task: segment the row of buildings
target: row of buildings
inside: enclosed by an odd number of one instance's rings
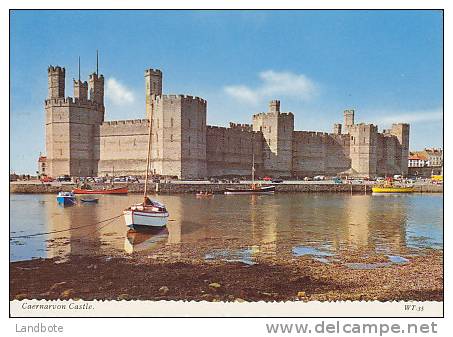
[[[269,175],[275,177],[297,177],[347,174],[357,176],[378,176],[408,173],[409,140],[409,124],[397,123],[379,133],[377,125],[355,122],[355,110],[344,110],[342,123],[333,124],[332,133],[294,130],[294,113],[282,112],[279,100],[271,100],[268,111],[253,114],[251,124],[230,123],[229,127],[207,125],[207,100],[189,95],[163,95],[163,73],[155,68],[145,70],[146,114],[143,119],[105,121],[104,90],[104,76],[95,72],[90,75],[88,81],[73,80],[73,97],[65,96],[65,68],[58,66],[48,66],[48,96],[45,101],[46,155],[40,158],[41,172],[53,177],[66,174],[72,176],[100,176],[112,174],[113,169],[119,175],[143,175],[146,167],[149,122],[152,118],[151,170],[154,174],[185,179],[228,176],[250,176],[253,157],[257,175]]]

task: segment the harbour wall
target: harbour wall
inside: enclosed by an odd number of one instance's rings
[[[288,193],[292,192],[313,193],[371,193],[371,189],[372,185],[364,184],[304,184],[275,184],[276,192]],[[227,188],[245,188],[249,186],[248,184],[212,184],[208,183],[204,184],[164,183],[151,183],[149,186],[149,192],[155,192],[167,194],[195,193],[199,191],[208,191],[214,193],[222,193]],[[77,186],[74,184],[64,184],[60,185],[50,184],[32,184],[28,183],[22,184],[18,183],[10,184],[10,193],[30,194],[49,193],[55,194],[61,191],[70,191]],[[415,193],[443,193],[443,185],[426,184],[428,185],[415,185]],[[127,184],[130,193],[143,193],[144,184],[140,183]],[[127,186],[125,184],[115,184],[115,187]]]

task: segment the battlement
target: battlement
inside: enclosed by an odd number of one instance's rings
[[[45,106],[46,108],[52,106],[72,106],[83,107],[88,108],[94,110],[102,110],[104,105],[96,103],[91,100],[81,100],[77,98],[71,97],[67,97],[65,98],[58,98],[46,99],[45,102]]]
[[[63,67],[58,66],[54,66],[50,65],[48,68],[48,73],[55,73],[53,72],[65,74],[65,68]]]
[[[156,100],[172,100],[197,101],[205,105],[207,104],[207,101],[204,99],[196,96],[177,94],[167,94],[159,96],[158,97],[157,95]]]
[[[251,125],[253,124],[243,124],[230,122],[229,125],[230,128],[233,129],[238,129],[242,131],[252,131],[253,126]]]
[[[305,138],[309,137],[313,138],[318,137],[316,138],[323,137],[330,137],[330,134],[326,132],[308,131],[294,131],[294,137],[301,138]]]
[[[148,75],[162,75],[162,71],[158,69],[154,69],[150,68],[145,70],[145,76]]]
[[[255,131],[252,129],[252,125],[248,124],[242,124],[230,123],[230,126],[230,127],[219,126],[209,125],[206,126],[207,131],[218,131],[229,132],[234,131],[239,132],[250,133],[259,134],[263,132],[259,131]],[[247,126],[243,128],[239,127],[242,126]],[[233,127],[231,127],[232,124],[233,124]]]
[[[103,74],[99,75],[97,73],[93,73],[89,75],[89,78],[90,80],[94,80],[98,79],[104,81],[104,77]]]
[[[122,120],[110,121],[106,121],[102,123],[102,126],[116,126],[131,125],[135,125],[139,124],[140,125],[144,124],[148,125],[149,124],[149,120],[147,119],[135,119],[131,120]]]
[[[269,116],[275,116],[276,113],[274,112],[261,112],[259,113],[253,114],[252,118],[261,118]],[[294,117],[294,114],[291,112],[287,112],[285,113],[280,113],[277,115],[284,117]]]
[[[377,131],[378,129],[377,125],[364,123],[360,123],[358,124],[350,125],[349,127],[349,131],[364,131],[368,129],[371,131]]]
[[[285,117],[294,117],[294,114],[291,112],[287,112],[285,113],[280,113],[280,116]]]
[[[89,88],[88,87],[88,83],[87,81],[83,81],[74,79],[73,80],[74,85],[79,85],[85,87]]]

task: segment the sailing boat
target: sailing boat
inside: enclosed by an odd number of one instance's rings
[[[146,174],[144,190],[143,203],[135,204],[123,211],[125,222],[127,227],[138,230],[141,229],[153,229],[165,227],[167,223],[169,215],[164,205],[154,200],[151,200],[147,195],[149,175],[150,158],[151,148],[152,115],[150,118],[148,140],[148,148],[147,159]]]
[[[255,183],[255,162],[254,149],[253,147],[254,141],[252,137],[252,183],[249,188],[226,188],[224,194],[230,195],[245,194],[273,194],[275,191],[275,186],[263,186],[260,184]]]

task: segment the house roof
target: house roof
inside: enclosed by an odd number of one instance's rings
[[[412,153],[411,152],[411,156],[418,156],[420,160],[427,160],[425,161],[429,160],[429,156],[427,152],[425,151],[417,151]]]
[[[408,159],[409,160],[427,160],[425,159],[421,156],[420,156],[417,154],[413,154],[409,156]]]

